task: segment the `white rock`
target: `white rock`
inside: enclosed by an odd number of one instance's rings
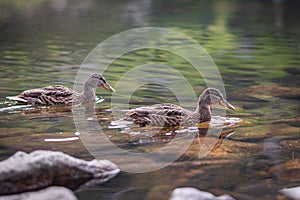
[[[0,200],[77,200],[77,198],[73,193],[72,191],[66,188],[62,187],[53,186],[48,188],[36,191],[31,192],[27,192],[19,194],[13,195],[0,196]]]
[[[227,194],[217,197],[210,193],[209,192],[201,191],[195,188],[189,187],[185,187],[181,188],[177,188],[174,190],[173,191],[169,199],[170,200],[236,200]]]
[[[278,192],[280,192],[290,198],[294,200],[300,200],[300,186],[297,187],[282,189]]]
[[[69,185],[73,187],[78,181],[80,188],[84,185],[88,185],[91,183],[102,183],[114,177],[121,170],[114,164],[107,160],[97,160],[87,161],[75,158],[61,152],[47,151],[39,150],[28,154],[24,152],[18,152],[6,160],[0,162],[0,194],[11,194],[44,188],[53,185],[62,185],[68,187]]]

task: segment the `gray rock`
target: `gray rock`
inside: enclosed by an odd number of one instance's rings
[[[209,192],[201,191],[195,188],[189,187],[185,187],[181,188],[177,188],[174,190],[173,191],[169,199],[170,200],[236,200],[227,194],[217,197],[210,193]]]
[[[6,160],[0,162],[0,194],[11,194],[44,188],[50,186],[64,186],[73,189],[75,189],[97,183],[102,183],[114,177],[121,170],[114,164],[107,160],[97,160],[87,161],[75,158],[61,152],[37,150],[29,154],[22,152],[18,152]]]
[[[73,193],[72,191],[63,187],[53,186],[48,188],[36,191],[30,192],[26,192],[21,194],[2,196],[0,196],[0,200],[42,200],[40,199],[47,200],[77,200],[77,198]]]
[[[290,198],[294,200],[300,200],[300,186],[297,187],[289,188],[279,190],[279,192]]]

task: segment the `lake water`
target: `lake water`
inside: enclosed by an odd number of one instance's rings
[[[237,108],[235,112],[227,111],[228,117],[242,118],[244,122],[222,129],[229,137],[206,137],[210,140],[218,140],[210,152],[204,159],[198,157],[203,137],[196,137],[186,152],[178,159],[166,168],[146,173],[131,173],[123,172],[107,183],[90,187],[75,193],[81,199],[167,199],[173,189],[177,187],[190,186],[217,194],[228,193],[239,199],[287,199],[278,192],[281,188],[300,186],[300,118],[299,114],[300,84],[300,33],[299,18],[300,2],[291,0],[241,1],[199,1],[191,0],[161,1],[157,0],[97,1],[40,0],[29,1],[0,1],[0,103],[0,138],[0,159],[3,160],[20,150],[28,152],[39,149],[61,151],[80,158],[89,160],[93,158],[78,136],[74,123],[73,115],[68,107],[13,107],[5,102],[5,97],[15,95],[26,89],[58,84],[64,85],[72,88],[78,71],[81,64],[94,47],[111,36],[133,28],[150,27],[159,27],[171,29],[185,34],[204,47],[218,67],[226,89],[227,100]],[[115,60],[104,74],[108,82],[114,87],[125,73],[137,66],[148,64],[171,66],[186,78],[198,95],[207,85],[186,60],[167,51],[155,49],[143,49],[128,53]],[[173,137],[167,134],[158,136],[140,133],[146,129],[138,129],[133,133],[125,133],[117,129],[108,129],[113,119],[111,105],[112,94],[98,88],[97,93],[104,101],[96,105],[95,113],[99,122],[112,142],[123,148],[131,151],[148,152],[169,143]],[[178,103],[175,94],[164,86],[154,81],[135,90],[130,99],[130,107],[134,107],[165,102]],[[167,71],[157,75],[165,78],[170,75]],[[151,66],[147,69],[150,75],[152,70]],[[191,109],[194,103],[190,102]]]

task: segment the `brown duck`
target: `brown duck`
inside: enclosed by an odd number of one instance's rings
[[[206,88],[201,94],[198,101],[196,110],[193,112],[176,105],[167,103],[163,104],[157,104],[150,106],[142,107],[130,110],[125,116],[125,120],[133,121],[136,124],[143,126],[149,125],[158,126],[174,126],[199,123],[209,121],[211,120],[211,104],[219,104],[234,111],[235,108],[228,102],[224,98],[222,94],[218,89],[212,88]]]
[[[13,97],[7,97],[7,99],[19,102],[21,103],[37,105],[37,104],[44,105],[67,105],[78,104],[95,100],[96,95],[95,94],[94,88],[101,87],[109,91],[114,92],[114,89],[108,84],[103,76],[99,74],[91,74],[84,84],[84,88],[82,93],[79,93],[69,88],[59,85],[51,86],[40,88],[28,90],[24,91],[18,95]]]

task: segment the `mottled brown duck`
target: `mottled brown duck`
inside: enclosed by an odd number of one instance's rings
[[[96,96],[95,93],[95,88],[101,87],[109,91],[114,92],[114,89],[107,83],[105,79],[102,75],[98,74],[91,74],[88,79],[84,82],[83,92],[79,93],[69,88],[59,85],[50,86],[41,88],[27,90],[22,92],[18,95],[13,97],[7,97],[7,99],[27,104],[40,105],[68,105],[84,103],[90,101],[94,101]]]
[[[161,104],[156,104],[151,106],[141,107],[134,109],[130,110],[125,116],[124,120],[132,121],[136,124],[143,126],[149,125],[158,126],[173,126],[193,124],[210,121],[212,116],[211,111],[211,105],[215,104],[219,104],[234,111],[235,108],[229,102],[225,100],[222,94],[218,89],[212,88],[206,88],[201,94],[198,100],[196,110],[193,112],[185,109],[177,105],[167,103]]]

